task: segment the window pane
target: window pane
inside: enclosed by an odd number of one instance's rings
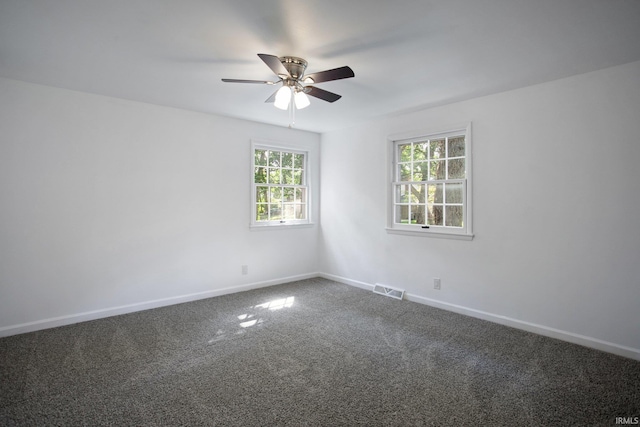
[[[293,188],[284,188],[283,191],[283,198],[284,202],[293,202],[294,200],[294,198],[295,192]]]
[[[294,182],[293,174],[293,170],[289,169],[282,169],[282,183],[285,184],[293,184]]]
[[[445,163],[444,159],[439,161],[431,161],[430,163],[429,180],[438,180],[445,179]]]
[[[463,227],[463,222],[462,220],[463,216],[463,210],[462,206],[446,206],[446,225],[453,227]]]
[[[398,145],[398,157],[400,162],[406,162],[411,161],[411,149],[412,145],[410,144],[400,144],[402,145]]]
[[[293,173],[293,184],[296,185],[303,185],[304,183],[304,170],[294,170]]]
[[[403,223],[405,224],[409,223],[409,209],[408,205],[397,205],[396,207],[395,220],[396,223]]]
[[[306,219],[306,204],[296,204],[295,207],[295,219]]]
[[[286,203],[284,204],[283,205],[283,209],[282,218],[285,219],[294,219],[295,217],[295,205],[291,203]]]
[[[412,181],[425,181],[427,180],[428,172],[428,162],[416,162],[418,163],[414,163]]]
[[[429,154],[431,159],[439,159],[445,157],[445,139],[439,139],[437,140],[431,140],[429,146]]]
[[[285,168],[293,168],[293,153],[286,152],[282,152],[282,167]]]
[[[269,165],[273,167],[280,167],[281,163],[280,162],[281,152],[277,151],[269,151]]]
[[[443,184],[429,184],[427,188],[428,188],[428,195],[427,200],[429,204],[438,203],[443,203]]]
[[[425,209],[426,205],[412,205],[411,208],[411,223],[414,224],[425,224]]]
[[[425,185],[417,184],[419,185],[411,185],[411,203],[425,203]]]
[[[293,167],[297,169],[303,169],[304,167],[304,155],[302,154],[294,154],[294,162]]]
[[[446,183],[446,203],[450,204],[453,203],[463,203],[463,185],[460,183]]]
[[[271,187],[270,192],[270,203],[279,203],[282,199],[282,189],[279,187]]]
[[[281,206],[278,204],[270,204],[269,206],[270,220],[277,220],[281,219]]]
[[[257,183],[266,183],[267,181],[266,168],[264,167],[256,167],[254,171],[254,182]]]
[[[398,203],[408,203],[409,201],[409,185],[400,185],[396,186],[396,193],[395,202]]]
[[[414,144],[413,160],[416,161],[420,161],[427,160],[428,150],[428,143],[424,142],[420,143],[418,143]]]
[[[464,135],[460,137],[455,137],[447,139],[449,143],[448,148],[448,157],[461,157],[465,155],[465,140]]]
[[[299,203],[303,203],[306,202],[306,189],[302,188],[299,188],[295,189],[295,202]]]
[[[254,157],[255,155],[254,163],[255,165],[266,166],[267,164],[267,151],[265,150],[255,150],[255,152]]]
[[[399,164],[398,167],[399,171],[398,172],[398,176],[400,181],[411,181],[412,173],[410,164]]]
[[[448,178],[452,179],[465,178],[465,161],[464,157],[459,159],[448,160]]]
[[[256,202],[259,203],[267,203],[268,201],[268,193],[269,195],[268,187],[258,186],[260,187],[256,187]]]
[[[443,205],[430,205],[428,208],[428,225],[443,225]]]
[[[281,182],[281,169],[269,168],[268,172],[269,174],[269,183],[274,184],[280,184]]]
[[[258,204],[257,207],[256,216],[256,220],[259,221],[264,221],[268,220],[268,205],[266,204]]]

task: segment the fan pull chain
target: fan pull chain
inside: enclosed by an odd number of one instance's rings
[[[295,91],[293,89],[291,92],[291,100],[289,104],[289,119],[290,123],[288,127],[290,128],[290,129],[294,127],[295,121],[295,110],[296,110],[295,106],[295,102],[294,95]]]

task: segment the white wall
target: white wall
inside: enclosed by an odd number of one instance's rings
[[[328,276],[364,286],[378,282],[406,289],[413,298],[482,317],[617,352],[634,358],[640,356],[640,119],[640,62],[437,108],[408,113],[324,134],[321,141],[322,175],[322,267]],[[473,122],[474,218],[474,241],[464,241],[386,234],[387,136],[396,133],[466,122]],[[442,291],[433,291],[432,278],[442,278]]]
[[[294,230],[250,231],[250,138],[258,138],[297,144],[313,152],[312,179],[319,183],[319,135],[311,133],[2,79],[0,83],[0,334],[7,334],[180,301],[184,296],[200,297],[272,283],[288,278],[317,273],[317,226]],[[242,264],[249,265],[249,275],[241,275]],[[318,191],[314,197],[317,219]]]

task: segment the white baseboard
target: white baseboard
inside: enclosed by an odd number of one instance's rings
[[[203,299],[260,288],[311,278],[318,277],[319,273],[309,273],[307,274],[299,275],[241,285],[195,293],[147,301],[108,308],[45,319],[0,328],[0,337],[4,337],[14,335],[62,326],[119,315],[156,308]]]
[[[345,284],[346,284],[366,290],[373,291],[374,286],[375,285],[351,279],[326,273],[319,273],[319,277]]]
[[[103,318],[192,301],[261,288],[317,277],[321,277],[331,280],[367,290],[372,291],[375,285],[327,273],[310,273],[224,288],[137,303],[39,320],[0,328],[0,337],[3,337]],[[441,301],[405,292],[405,299],[415,302],[458,313],[538,334],[607,352],[640,361],[640,349],[628,347],[586,336],[487,312]]]
[[[640,361],[640,349],[632,348],[586,336],[516,319],[491,313],[433,299],[409,293],[405,293],[405,299],[415,302],[473,317],[549,337],[576,344]],[[326,273],[319,273],[320,277],[368,290],[373,290],[374,285]]]

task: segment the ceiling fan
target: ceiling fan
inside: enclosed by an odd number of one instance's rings
[[[315,97],[331,103],[339,100],[342,96],[310,85],[319,83],[353,77],[355,76],[353,70],[347,66],[309,74],[304,74],[307,66],[307,61],[301,58],[289,56],[279,57],[267,54],[257,54],[278,77],[277,81],[229,79],[222,78],[222,82],[241,83],[249,83],[274,85],[282,82],[282,87],[272,94],[265,102],[273,102],[277,108],[293,111],[294,107],[301,110],[311,104],[307,95]]]

